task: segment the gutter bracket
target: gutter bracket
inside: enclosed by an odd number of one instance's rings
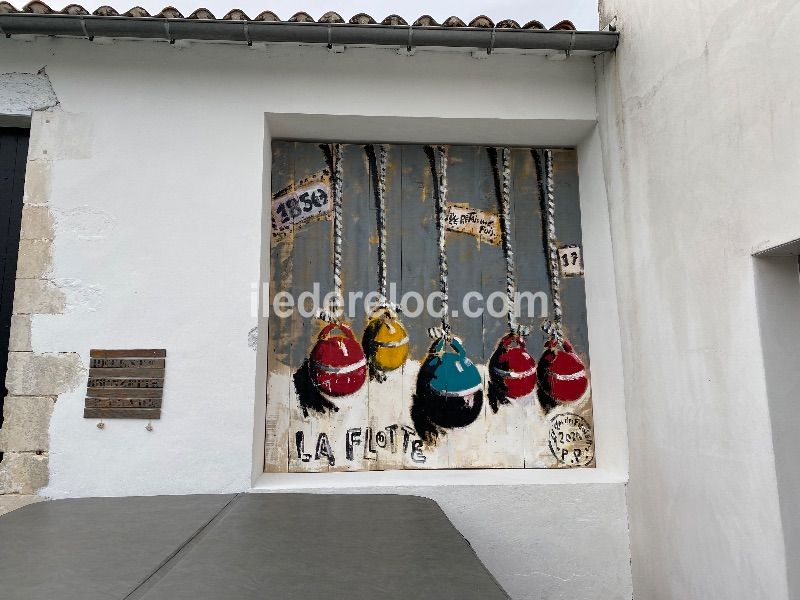
[[[328,23],[327,32],[328,39],[327,48],[330,53],[334,53],[339,54],[344,52],[346,48],[343,44],[332,44],[332,31],[333,29],[332,24]]]
[[[85,37],[90,41],[94,41],[94,36],[89,35],[86,27],[86,23],[84,18],[81,14],[80,19],[81,28],[83,32]]]
[[[243,33],[246,40],[247,44],[248,47],[252,47],[253,44],[249,31],[248,21],[244,21],[243,24]]]
[[[413,44],[413,25],[409,23],[408,28],[408,35],[406,49],[400,48],[397,49],[397,54],[403,56],[412,56],[416,53],[416,49]]]

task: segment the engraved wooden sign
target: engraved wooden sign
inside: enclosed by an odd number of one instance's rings
[[[163,393],[166,353],[166,349],[107,350],[91,349],[90,354],[90,366],[84,412],[84,418],[120,418],[159,419]]]

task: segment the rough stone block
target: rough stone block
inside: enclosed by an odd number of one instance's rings
[[[54,235],[54,220],[52,214],[47,206],[31,205],[23,205],[22,219],[20,236],[22,240],[41,239],[53,239]]]
[[[50,273],[52,265],[52,246],[50,240],[20,240],[16,277],[19,279],[43,279]]]
[[[22,396],[9,396],[5,398],[3,411],[5,420],[0,431],[0,452],[24,452],[47,451],[49,444],[49,424],[55,402],[55,397]]]
[[[27,113],[57,106],[58,100],[46,72],[32,73],[11,72],[0,74],[0,113]]]
[[[33,494],[39,489],[45,486],[48,481],[48,453],[39,454],[26,452],[21,453],[10,452],[3,455],[3,459],[0,463],[0,494]]]
[[[17,351],[22,352],[27,351],[31,351],[31,320],[30,315],[12,315],[11,322],[9,342],[9,351]]]
[[[0,495],[0,516],[7,513],[27,505],[45,500],[44,497],[33,495],[8,494],[6,495]]]
[[[6,386],[10,395],[55,396],[73,389],[79,385],[84,374],[84,368],[77,353],[51,353],[9,352]]]
[[[29,160],[26,166],[26,174],[23,200],[24,204],[42,205],[47,203],[49,199],[51,188],[51,166],[50,161],[44,160],[32,160],[31,156],[29,151]]]
[[[14,314],[63,314],[66,302],[64,294],[56,285],[49,281],[33,279],[21,279],[16,281],[14,296]]]

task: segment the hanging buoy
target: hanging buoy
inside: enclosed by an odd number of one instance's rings
[[[557,402],[562,403],[572,403],[582,399],[588,388],[588,378],[585,367],[581,359],[574,351],[573,347],[569,341],[563,340],[560,344],[554,338],[545,344],[545,350],[539,364],[540,384],[544,392]]]
[[[369,320],[362,339],[363,347],[372,368],[384,372],[389,372],[397,369],[405,363],[409,352],[407,331],[392,310],[388,308],[378,310]]]
[[[408,338],[406,330],[399,320],[394,306],[387,298],[387,253],[385,197],[388,150],[385,145],[380,145],[375,156],[377,169],[375,186],[377,210],[378,252],[378,291],[380,302],[368,322],[361,341],[368,358],[371,376],[379,381],[385,380],[385,373],[398,369],[404,364],[408,355]],[[373,154],[377,147],[372,146]]]
[[[507,398],[515,399],[530,395],[534,390],[537,383],[537,374],[536,361],[527,351],[524,339],[518,335],[510,333],[502,338],[490,360],[489,369],[492,383],[497,386]]]
[[[338,315],[342,294],[342,226],[343,222],[342,207],[342,151],[341,144],[333,144],[331,148],[332,173],[333,177],[333,280],[334,298],[329,309],[322,311],[318,317],[328,322],[320,333],[311,353],[309,361],[309,375],[315,387],[321,394],[334,397],[348,396],[359,390],[366,380],[367,364],[363,350],[349,326],[339,321]]]
[[[509,147],[496,150],[501,168],[499,206],[502,245],[506,270],[506,292],[508,303],[507,319],[509,332],[500,341],[490,360],[489,367],[491,385],[490,390],[490,403],[498,391],[508,399],[517,399],[529,395],[534,391],[537,382],[536,361],[527,351],[524,338],[529,332],[529,327],[518,324],[516,312],[516,281],[514,269],[514,256],[511,237],[510,196],[511,181],[510,152]]]
[[[311,379],[315,386],[322,394],[335,397],[347,396],[356,392],[362,387],[366,379],[367,363],[361,346],[348,326],[340,323],[329,323],[323,328],[311,353],[310,368]]]
[[[464,427],[475,421],[481,411],[483,402],[483,387],[481,375],[474,363],[468,358],[461,342],[456,338],[451,338],[448,345],[445,338],[441,338],[432,347],[428,356],[421,366],[418,378],[416,399],[428,420],[439,427],[448,428]],[[447,352],[447,345],[456,352]]]
[[[548,257],[548,272],[551,288],[551,298],[553,306],[553,319],[544,323],[542,328],[546,336],[545,349],[539,363],[539,381],[540,391],[557,403],[572,403],[581,399],[589,388],[588,377],[585,366],[571,344],[566,338],[563,331],[563,314],[560,291],[560,279],[555,222],[555,192],[552,151],[544,150],[545,174],[545,188],[543,196],[543,215],[546,234],[546,250]]]
[[[435,170],[435,207],[437,222],[441,308],[441,326],[429,329],[429,336],[435,340],[419,371],[412,410],[412,416],[419,435],[428,440],[431,433],[429,425],[445,428],[463,427],[473,423],[480,413],[483,403],[483,382],[479,371],[468,357],[459,339],[450,334],[448,295],[448,276],[446,247],[447,148],[443,146],[432,148]],[[449,352],[447,346],[456,352]]]

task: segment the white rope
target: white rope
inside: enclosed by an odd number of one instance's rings
[[[378,205],[378,267],[379,291],[385,303],[387,300],[387,261],[386,226],[385,203],[387,163],[387,147],[384,145],[380,145],[378,159],[377,201]]]
[[[560,293],[560,280],[557,241],[555,229],[555,202],[552,155],[552,150],[544,150],[546,195],[545,218],[549,272],[553,310],[553,319],[543,324],[543,329],[546,334],[560,344],[563,340],[562,321],[562,309]]]
[[[509,148],[502,148],[500,153],[502,170],[501,179],[501,208],[500,212],[502,244],[505,259],[506,273],[506,290],[509,310],[507,316],[509,330],[513,333],[524,336],[528,335],[530,331],[529,327],[519,325],[516,312],[516,288],[513,250],[512,246],[510,218],[510,187],[511,183],[510,152]]]
[[[341,272],[342,268],[342,145],[337,143],[331,145],[333,187],[333,289],[334,295],[329,308],[320,311],[319,317],[321,320],[334,322],[339,320],[339,309],[342,308],[343,300]]]
[[[439,279],[442,305],[441,328],[430,328],[428,332],[430,336],[435,338],[450,337],[447,259],[446,254],[446,212],[447,190],[447,164],[448,158],[446,146],[435,146],[434,151],[434,158],[437,179],[435,187],[435,207],[437,219],[438,244],[440,277]]]

